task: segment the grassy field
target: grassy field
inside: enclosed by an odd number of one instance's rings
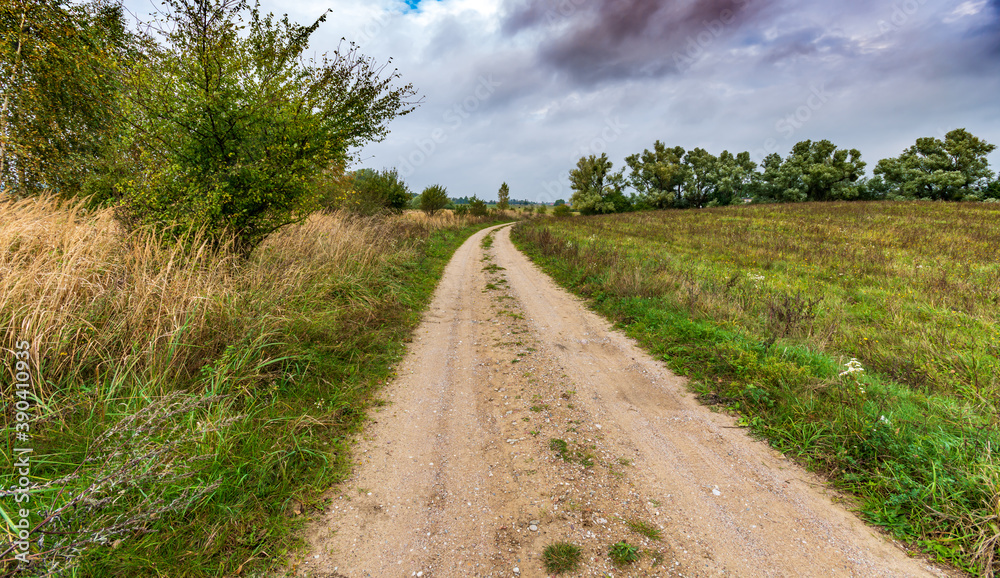
[[[364,219],[341,214],[314,217],[274,235],[246,261],[191,238],[183,247],[142,232],[122,238],[109,211],[89,213],[80,205],[37,199],[0,205],[0,333],[5,396],[3,460],[14,464],[13,448],[30,446],[30,514],[33,568],[15,563],[10,546],[19,513],[10,493],[3,497],[0,576],[64,567],[68,576],[246,576],[287,561],[283,554],[295,545],[294,531],[319,493],[348,474],[351,435],[359,430],[381,384],[388,380],[454,248],[486,223],[450,217]],[[15,443],[16,355],[28,340],[33,394],[24,401],[32,438]],[[4,488],[19,483],[10,468],[0,475]]]
[[[1000,259],[1000,206],[985,204],[951,204],[915,202],[771,205],[538,220],[517,226],[514,240],[562,284],[583,295],[673,369],[689,377],[702,398],[737,412],[743,425],[858,496],[857,510],[869,521],[945,561],[985,577],[1000,571],[1000,464],[993,454],[1000,445]]]

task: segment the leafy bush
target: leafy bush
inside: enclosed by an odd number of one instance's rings
[[[639,560],[640,556],[638,548],[629,544],[624,541],[620,541],[611,546],[609,550],[609,556],[616,565],[624,565],[633,563]]]
[[[572,211],[570,207],[566,204],[562,204],[554,207],[553,212],[553,216],[559,218],[569,217],[572,215]]]
[[[468,207],[469,205],[469,211],[472,216],[483,217],[487,216],[489,212],[486,202],[480,199],[476,196],[474,196],[469,199]]]
[[[310,37],[325,19],[325,15],[307,27],[261,13],[236,0],[200,2],[167,0],[163,21],[145,44],[146,57],[132,61],[126,77],[126,110],[130,111],[128,143],[143,154],[140,174],[117,184],[123,202],[117,216],[129,231],[145,223],[180,235],[199,229],[220,242],[232,235],[237,249],[246,254],[273,232],[290,223],[301,221],[320,205],[319,185],[330,166],[343,166],[350,158],[349,149],[384,138],[388,121],[413,109],[406,99],[414,94],[412,86],[392,87],[397,72],[381,77],[384,67],[359,54],[355,46],[317,62],[303,58]]]
[[[439,185],[432,185],[424,189],[420,197],[420,209],[429,215],[433,215],[438,211],[447,206],[450,201],[445,188]]]
[[[408,187],[399,176],[395,168],[378,171],[366,168],[355,171],[344,178],[340,186],[328,192],[323,201],[324,209],[329,210],[342,209],[366,215],[373,215],[386,212],[401,213],[409,204],[413,196]]]

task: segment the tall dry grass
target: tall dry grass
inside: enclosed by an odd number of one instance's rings
[[[268,568],[294,541],[285,505],[342,479],[350,468],[349,434],[359,429],[374,392],[388,377],[447,259],[478,219],[362,217],[341,213],[317,215],[274,234],[245,259],[197,234],[177,242],[148,229],[123,234],[110,211],[87,211],[82,203],[38,198],[0,204],[0,346],[6,353],[0,365],[13,374],[16,343],[29,340],[36,403],[31,408],[33,539],[47,531],[57,531],[44,549],[32,546],[33,566],[19,566],[10,556],[10,533],[0,539],[0,576],[46,571],[56,564],[78,569],[79,575],[120,575],[157,569],[165,575],[214,576]],[[14,443],[15,413],[3,413],[4,437]],[[142,443],[127,450],[106,440],[134,440],[133,431],[142,432]],[[4,379],[4,399],[14,400],[13,379]],[[110,539],[126,540],[119,548],[104,548]],[[12,486],[8,473],[0,473],[0,486]],[[13,444],[0,448],[11,459]]]
[[[212,250],[209,240],[197,237],[171,244],[156,233],[144,229],[123,237],[109,210],[88,213],[83,204],[38,197],[0,205],[0,333],[4,349],[12,349],[15,341],[30,340],[40,398],[47,399],[58,389],[88,382],[107,384],[117,383],[100,376],[126,372],[133,378],[164,387],[194,379],[199,368],[228,345],[246,337],[252,323],[257,334],[278,330],[287,301],[301,299],[304,286],[318,292],[333,282],[365,284],[383,260],[401,258],[396,246],[433,228],[452,224],[430,220],[414,223],[355,218],[345,214],[315,215],[301,224],[286,228],[265,242],[249,261],[243,262],[225,248]]]

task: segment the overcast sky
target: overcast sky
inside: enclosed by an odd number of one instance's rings
[[[331,14],[315,36],[311,48],[319,53],[335,50],[342,37],[359,44],[363,53],[383,62],[391,58],[403,81],[413,83],[423,101],[416,111],[392,122],[388,138],[361,151],[358,167],[398,167],[415,193],[431,184],[442,183],[453,197],[475,194],[493,200],[502,180],[509,184],[512,198],[551,202],[569,196],[568,173],[581,155],[607,153],[618,169],[627,155],[650,148],[657,138],[669,146],[702,147],[713,153],[748,150],[757,162],[769,151],[785,156],[796,141],[829,139],[842,148],[859,148],[871,172],[879,158],[898,155],[920,136],[938,136],[959,127],[1000,146],[1000,0],[840,0],[816,2],[781,0],[327,0],[265,1],[261,7],[303,23],[312,22],[329,7]],[[1000,151],[990,156],[993,170],[1000,169]],[[128,1],[128,6],[143,14],[141,0]]]

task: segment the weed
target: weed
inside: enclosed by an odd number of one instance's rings
[[[548,546],[543,550],[542,559],[547,571],[551,573],[558,574],[574,571],[578,569],[582,558],[582,548],[574,544],[566,542],[558,542]]]
[[[624,541],[620,541],[612,545],[609,550],[609,556],[615,565],[626,565],[634,563],[640,559],[640,553],[639,549]]]
[[[626,521],[626,526],[631,530],[652,540],[660,541],[662,538],[660,529],[649,523],[641,520],[633,520],[635,519]]]

